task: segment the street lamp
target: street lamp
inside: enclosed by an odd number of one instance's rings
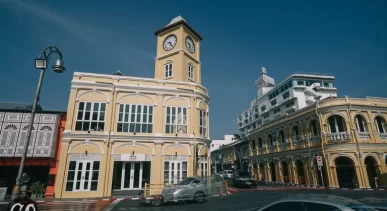
[[[56,61],[55,65],[52,66],[54,72],[58,73],[62,73],[65,71],[64,62],[62,57],[62,53],[54,46],[46,46],[42,51],[38,59],[35,59],[35,68],[41,70],[39,78],[36,92],[29,122],[26,138],[25,146],[24,146],[20,164],[17,176],[15,185],[12,191],[12,199],[17,198],[20,193],[21,188],[20,187],[20,182],[24,167],[26,157],[30,140],[37,106],[39,99],[40,92],[44,74],[47,67],[48,62],[50,58],[49,56],[54,53],[60,57]]]

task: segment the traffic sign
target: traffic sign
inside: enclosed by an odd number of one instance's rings
[[[316,156],[317,165],[318,165],[319,167],[324,165],[323,164],[322,156]]]

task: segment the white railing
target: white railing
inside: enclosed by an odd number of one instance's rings
[[[346,142],[350,140],[350,135],[349,133],[345,131],[346,132],[330,133],[329,133],[325,136],[327,136],[328,142],[334,143],[337,142]]]
[[[387,133],[378,133],[379,135],[380,140],[387,140]]]
[[[358,132],[360,139],[361,140],[370,140],[371,138],[370,137],[370,133],[368,132]]]

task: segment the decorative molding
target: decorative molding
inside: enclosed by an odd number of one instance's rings
[[[346,157],[350,159],[351,159],[355,166],[359,166],[359,164],[355,156],[348,153],[337,153],[339,154],[335,154],[331,156],[330,157],[329,155],[330,159],[329,163],[330,167],[334,167],[335,165],[335,160],[339,157]]]
[[[77,96],[75,101],[78,102],[80,97],[86,94],[91,93],[94,95],[98,93],[99,94],[103,95],[105,97],[107,105],[108,103],[109,105],[110,99],[109,101],[109,96],[105,93],[97,90],[97,88],[93,88],[92,90],[85,91],[80,94],[77,95],[79,96]]]
[[[69,155],[71,152],[75,147],[83,144],[85,146],[93,145],[98,147],[100,149],[102,156],[104,153],[104,151],[102,147],[98,144],[92,141],[89,141],[89,139],[86,139],[86,140],[73,145],[69,148],[68,153]]]
[[[148,95],[144,94],[143,94],[139,91],[134,92],[136,93],[131,93],[125,94],[118,98],[118,101],[117,99],[116,104],[120,104],[122,102],[119,102],[123,99],[122,98],[130,96],[136,96],[137,98],[140,97],[144,97],[149,99],[153,101],[153,105],[156,106],[157,106],[157,101],[152,97]]]
[[[174,99],[179,99],[184,100],[187,104],[189,109],[190,107],[191,106],[189,101],[186,99],[182,97],[178,94],[174,95],[176,96],[171,96],[166,98],[163,103],[163,107],[166,107],[166,104],[169,100]]]
[[[190,82],[170,81],[160,80],[161,79],[147,78],[134,77],[126,76],[118,76],[107,74],[88,73],[80,72],[74,72],[73,76],[82,77],[89,77],[102,78],[115,79],[119,79],[133,81],[138,81],[149,82],[158,83],[175,84],[182,85],[197,86],[206,91],[207,92],[208,92],[206,88],[203,86],[199,84]]]
[[[373,153],[364,153],[362,156],[362,160],[365,165],[365,159],[370,156],[371,157],[373,157],[377,163],[377,165],[381,165],[381,163],[377,155]]]
[[[116,146],[112,149],[111,155],[114,155],[116,150],[121,147],[126,146],[130,146],[130,145],[134,147],[138,146],[142,146],[151,150],[153,156],[154,154],[155,156],[155,152],[153,148],[147,145],[142,143],[138,143],[137,141],[130,141],[132,142],[128,142],[120,144]]]
[[[185,149],[186,149],[186,150],[188,154],[188,156],[192,156],[191,155],[189,148],[182,144],[175,142],[177,143],[170,144],[166,146],[162,149],[162,155],[165,155],[165,150],[171,147],[181,147]]]

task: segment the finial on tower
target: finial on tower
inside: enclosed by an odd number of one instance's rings
[[[267,72],[265,67],[261,67],[261,75],[264,74],[265,74],[266,76]]]

